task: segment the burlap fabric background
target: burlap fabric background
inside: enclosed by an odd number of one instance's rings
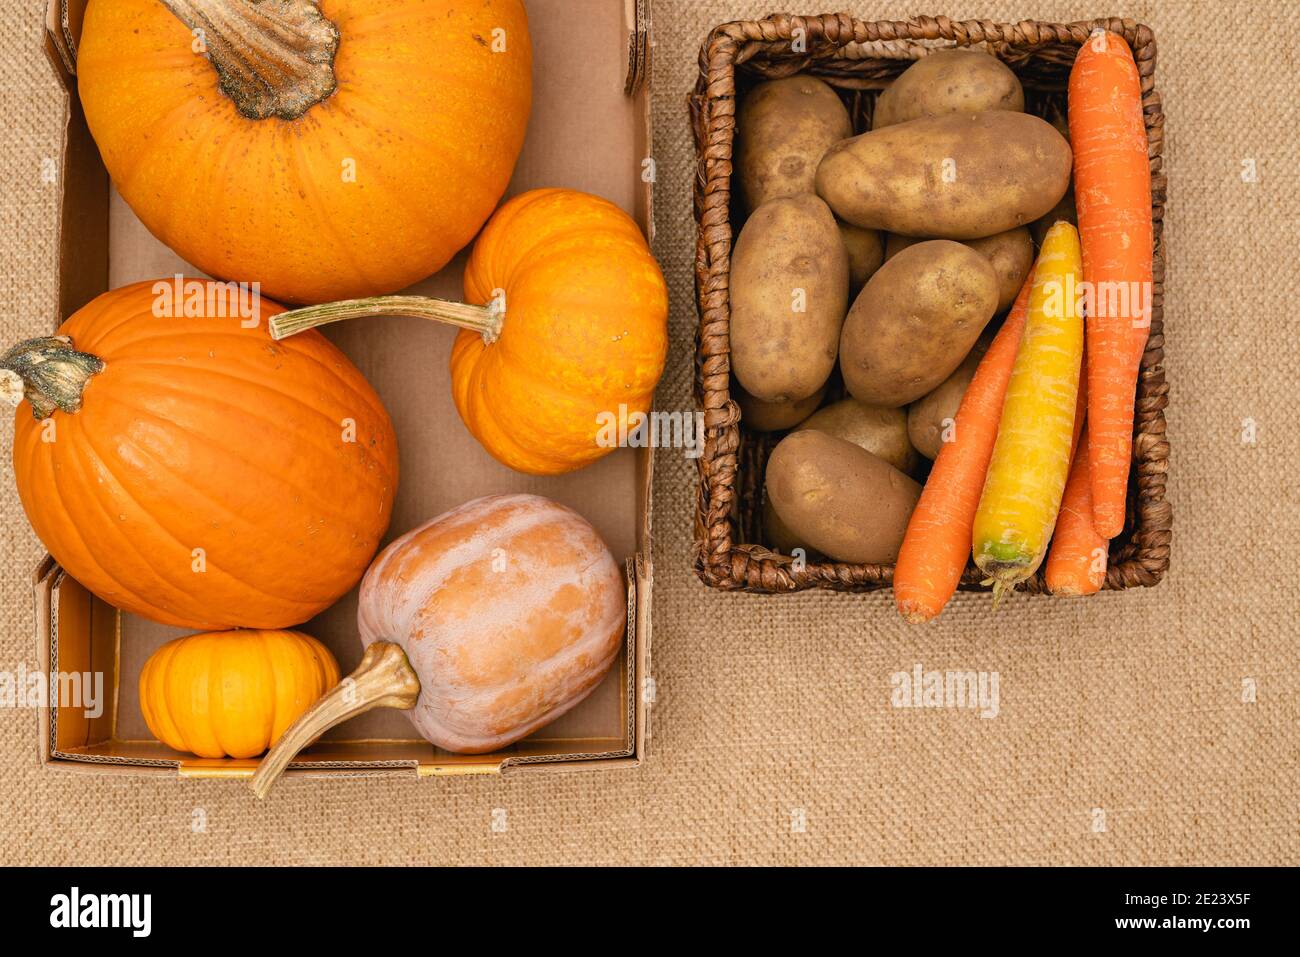
[[[994,618],[982,596],[960,595],[938,625],[906,628],[885,595],[761,597],[706,591],[689,568],[695,467],[673,452],[660,455],[655,497],[656,561],[653,739],[640,771],[413,781],[287,782],[262,806],[237,784],[64,776],[38,768],[35,714],[0,710],[0,860],[9,863],[947,863],[1300,863],[1300,683],[1296,678],[1300,512],[1296,415],[1300,353],[1293,318],[1300,287],[1294,257],[1300,238],[1297,67],[1284,3],[1071,3],[992,0],[920,6],[959,17],[1070,19],[1102,14],[1135,16],[1155,28],[1167,122],[1169,268],[1166,312],[1175,533],[1172,571],[1159,587],[1074,602],[1017,597]],[[43,2],[3,0],[0,167],[0,340],[44,334],[53,322],[55,187],[41,182],[41,161],[58,153],[57,88],[39,51]],[[665,409],[689,406],[694,305],[692,291],[691,146],[684,108],[700,42],[714,22],[767,13],[772,2],[656,0],[654,90],[659,254],[671,286],[673,349],[659,399]],[[34,667],[28,574],[40,554],[7,475],[0,486],[5,571],[0,586],[0,668]],[[1000,672],[1001,711],[993,720],[965,711],[892,709],[889,675],[920,665]],[[915,4],[852,1],[837,4],[869,17],[906,17]],[[206,833],[190,829],[196,807],[206,812]],[[1258,182],[1242,182],[1244,160],[1254,160]],[[1245,419],[1257,426],[1254,446],[1241,441]],[[492,830],[493,809],[505,809],[507,830]],[[6,464],[12,431],[0,427]]]

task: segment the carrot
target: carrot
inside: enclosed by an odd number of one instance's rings
[[[970,553],[971,529],[996,435],[1003,402],[1024,326],[1033,278],[1032,270],[1007,317],[980,363],[960,403],[952,426],[951,441],[945,441],[910,519],[894,570],[894,596],[899,613],[912,624],[928,621],[939,615],[956,589]]]
[[[1093,522],[1087,430],[1081,435],[1064,493],[1045,569],[1046,584],[1051,594],[1065,596],[1091,595],[1100,590],[1105,578],[1107,555],[1107,540],[1095,531]]]
[[[1077,295],[1081,267],[1079,241],[1073,225],[1059,221],[1047,233],[1034,273],[1025,327],[1007,388],[996,440],[972,530],[972,547],[975,564],[990,577],[996,603],[1019,582],[1033,574],[1042,563],[1058,513],[1069,470],[1073,446],[1084,335],[1083,320]]]
[[[1128,479],[1132,459],[1134,402],[1142,354],[1149,334],[1152,287],[1152,229],[1150,172],[1139,77],[1131,52],[1120,36],[1098,30],[1080,49],[1071,72],[1068,89],[1068,115],[1074,159],[1075,190],[1086,293],[1090,435],[1089,460],[1095,522],[1099,533],[1109,539],[1123,530]]]

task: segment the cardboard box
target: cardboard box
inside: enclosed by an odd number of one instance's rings
[[[573,507],[591,521],[628,571],[628,627],[624,651],[603,683],[573,711],[508,749],[485,755],[452,755],[419,738],[403,713],[375,710],[335,728],[296,758],[288,775],[455,774],[636,766],[643,753],[647,719],[640,687],[649,656],[652,573],[650,558],[652,449],[621,449],[580,472],[551,479],[517,474],[494,461],[465,430],[451,400],[447,361],[455,329],[417,319],[396,318],[330,327],[324,333],[356,363],[385,401],[397,431],[403,473],[386,542],[455,505],[486,493],[540,493]],[[642,158],[650,156],[648,0],[526,0],[534,49],[534,101],[527,139],[507,195],[542,186],[570,187],[595,193],[619,204],[651,233],[651,184],[641,180]],[[49,767],[98,773],[136,773],[241,779],[250,777],[257,760],[206,760],[171,750],[151,737],[139,709],[137,677],[151,651],[184,632],[121,612],[95,597],[47,557],[33,575],[38,663],[46,673],[103,673],[105,704],[98,717],[55,703],[40,712],[41,758]],[[112,188],[85,123],[76,93],[75,60],[85,0],[51,0],[45,50],[68,91],[61,188],[59,320],[106,290],[135,281],[177,274],[202,275],[152,237]],[[331,648],[346,674],[362,656],[355,627],[356,590],[301,628]],[[444,269],[409,292],[459,299],[464,252]]]

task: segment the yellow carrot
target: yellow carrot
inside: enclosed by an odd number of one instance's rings
[[[1035,269],[1027,319],[1006,393],[998,433],[972,531],[973,559],[993,587],[995,603],[1039,568],[1052,535],[1070,467],[1085,327],[1080,309],[1081,251],[1077,232],[1071,224],[1059,221],[1047,234]]]

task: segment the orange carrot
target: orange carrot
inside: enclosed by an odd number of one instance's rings
[[[894,571],[894,592],[897,609],[906,620],[915,623],[929,621],[940,613],[955,591],[971,551],[972,527],[996,437],[1005,394],[1025,324],[1034,270],[1031,271],[1013,307],[979,365],[963,397],[952,426],[951,440],[945,439],[907,528]]]
[[[1086,377],[1081,375],[1077,395],[1071,450],[1071,462],[1078,449],[1086,419],[1088,404],[1088,393]],[[1086,370],[1087,356],[1087,346],[1085,341],[1082,366]]]
[[[1105,579],[1107,556],[1107,540],[1094,530],[1088,447],[1088,435],[1086,430],[1080,439],[1064,494],[1045,570],[1046,585],[1053,595],[1070,596],[1090,595],[1099,591]]]
[[[1090,420],[1089,463],[1096,530],[1107,539],[1116,536],[1124,526],[1127,485],[1132,456],[1134,401],[1141,357],[1149,333],[1152,286],[1152,240],[1151,185],[1139,76],[1129,48],[1119,36],[1099,30],[1082,46],[1072,68],[1068,90],[1068,115],[1074,159],[1075,192],[1084,272]]]

